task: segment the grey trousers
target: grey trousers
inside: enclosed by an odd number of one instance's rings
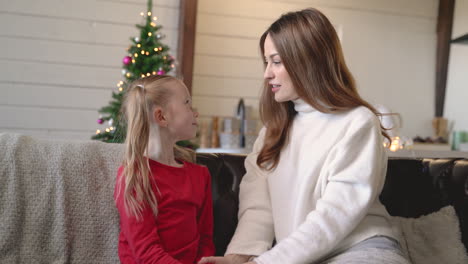
[[[318,263],[322,264],[409,264],[409,262],[402,251],[399,242],[391,238],[383,236],[376,236],[365,240],[342,252],[338,252],[338,253],[328,257]]]

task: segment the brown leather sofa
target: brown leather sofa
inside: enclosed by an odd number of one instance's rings
[[[463,242],[468,253],[468,159],[419,159],[391,158],[388,163],[388,167],[385,185],[380,197],[381,202],[385,205],[391,215],[412,218],[417,217],[434,212],[447,205],[453,205],[458,215]],[[245,155],[221,154],[198,154],[197,158],[199,163],[207,166],[211,172],[213,184],[214,216],[215,220],[214,233],[214,238],[216,249],[216,255],[223,255],[237,225],[237,219],[239,184],[245,172],[244,163]]]

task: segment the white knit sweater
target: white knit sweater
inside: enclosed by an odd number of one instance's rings
[[[253,152],[246,158],[245,165],[247,172],[240,185],[239,223],[226,254],[237,254],[258,255],[255,261],[260,264],[300,264],[312,263],[334,252],[345,249],[367,238],[377,235],[382,235],[397,238],[389,222],[389,215],[378,199],[385,180],[387,161],[378,119],[369,109],[362,107],[336,114],[321,113],[300,99],[294,102],[297,113],[291,128],[289,142],[282,150],[279,163],[275,170],[269,172],[259,169],[255,162],[263,143],[265,132],[263,128],[254,146]],[[270,250],[273,238],[277,239],[277,244]]]

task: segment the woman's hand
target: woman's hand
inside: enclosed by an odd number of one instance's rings
[[[217,257],[213,256],[209,257],[204,257],[197,263],[200,264],[206,264],[210,263],[213,264],[242,264],[246,263],[251,264],[256,264],[255,262],[246,262],[248,261],[251,256],[247,255],[230,254],[223,257]]]

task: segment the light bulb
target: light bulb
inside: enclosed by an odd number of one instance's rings
[[[135,63],[136,62],[133,58],[132,61],[132,63]]]
[[[140,15],[143,16],[144,16],[144,12],[141,12]]]
[[[106,130],[106,132],[110,132],[109,128],[106,128],[105,132]]]
[[[114,130],[114,126],[113,128],[111,125],[110,130]]]
[[[100,134],[102,132],[98,129],[96,132],[96,134]]]
[[[156,27],[156,24],[153,22],[152,22],[149,24],[153,27]]]
[[[147,13],[149,17],[150,16],[153,14],[150,12]]]
[[[150,76],[152,74],[148,73],[147,72],[147,76]]]
[[[131,73],[127,73],[126,76],[127,78],[131,77]]]
[[[157,21],[155,20],[159,19],[155,16],[154,18],[153,16],[153,20]]]
[[[143,49],[141,52],[142,55],[146,53],[145,52]]]
[[[154,48],[154,51],[157,52],[158,50],[158,48]]]
[[[153,70],[152,74],[155,75],[158,73],[154,71]]]
[[[123,89],[122,87],[119,87],[119,90],[120,92],[124,90]]]
[[[148,32],[148,36],[152,36],[152,33],[150,32]]]
[[[145,53],[148,57],[150,53],[148,52]]]
[[[141,44],[137,44],[137,47],[140,48],[141,46]]]
[[[134,57],[138,57],[138,54],[136,53],[135,52]]]

